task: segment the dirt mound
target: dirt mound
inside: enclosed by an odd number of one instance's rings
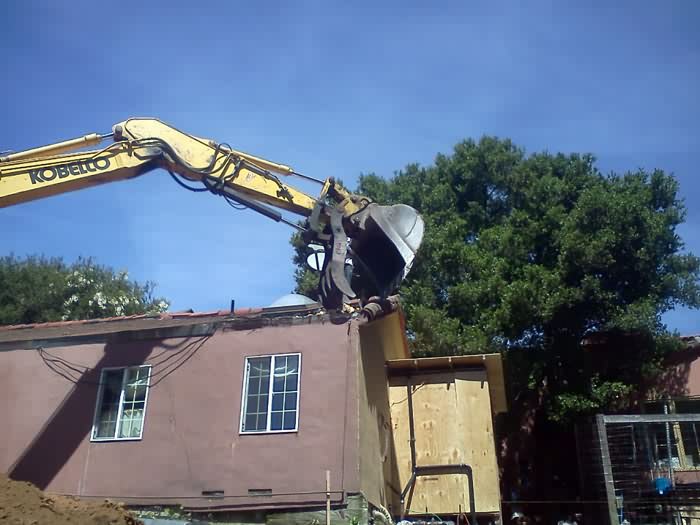
[[[79,524],[94,525],[138,525],[142,523],[125,510],[121,504],[109,501],[99,503],[93,502],[88,502],[72,497],[59,496],[46,494],[30,483],[13,481],[0,473],[0,525],[41,525],[45,524],[58,525],[75,525]]]

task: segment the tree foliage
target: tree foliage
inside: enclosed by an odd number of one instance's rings
[[[127,272],[117,272],[90,259],[82,259],[67,265],[62,259],[33,256],[20,258],[11,255],[0,258],[0,324],[19,324],[66,320],[90,319],[166,311],[169,305],[167,301],[153,296],[154,284],[150,282],[143,284],[129,280]]]
[[[678,305],[700,307],[700,259],[686,252],[676,230],[686,215],[675,178],[659,170],[604,175],[597,170],[593,155],[539,153],[528,155],[509,141],[486,136],[478,142],[467,140],[456,145],[451,155],[438,155],[432,166],[409,165],[388,181],[373,174],[361,176],[357,191],[385,204],[406,203],[420,210],[426,222],[426,236],[414,266],[401,291],[413,354],[421,356],[505,351],[512,366],[516,362],[521,387],[545,391],[549,418],[562,421],[569,415],[609,407],[636,390],[642,378],[654,375],[661,357],[675,345],[661,321],[661,314]],[[635,335],[635,351],[602,372],[588,366],[585,340],[595,333]],[[297,272],[301,292],[309,283],[305,271]]]

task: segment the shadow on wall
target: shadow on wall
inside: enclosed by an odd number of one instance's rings
[[[101,371],[104,367],[138,366],[144,364],[150,355],[152,367],[151,387],[175,370],[195,353],[207,338],[187,338],[175,345],[167,345],[158,340],[146,341],[135,341],[128,344],[109,342],[105,345],[104,354],[94,366],[89,368],[71,362],[40,348],[38,354],[52,373],[60,375],[66,382],[74,383],[72,388],[38,433],[9,470],[9,477],[15,480],[31,482],[44,491],[62,469],[81,444],[91,433]],[[156,355],[151,355],[156,348],[163,350]],[[156,362],[162,367],[158,371]]]
[[[700,377],[697,378],[698,384],[693,384],[694,378],[691,377],[691,371],[693,364],[700,356],[700,347],[694,347],[676,352],[666,360],[665,369],[650,388],[650,393],[657,395],[668,395],[672,397],[682,397],[692,394],[697,395],[700,391]]]

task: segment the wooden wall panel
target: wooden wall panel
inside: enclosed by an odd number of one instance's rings
[[[393,482],[397,477],[393,452],[388,384],[385,364],[386,360],[401,355],[405,352],[404,343],[404,334],[397,314],[392,314],[373,322],[361,325],[359,329],[360,343],[358,362],[358,401],[360,489],[369,502],[387,507],[391,504],[392,494],[399,490]]]
[[[500,508],[499,482],[489,392],[486,371],[482,369],[432,373],[414,373],[411,377],[412,386],[417,465],[466,463],[472,466],[474,475],[476,508],[478,512],[498,512]],[[443,475],[418,478],[410,505],[410,514],[444,514],[465,511],[469,508],[467,476],[462,475]],[[406,486],[411,474],[409,419],[408,414],[408,376],[399,376],[390,379],[390,400],[393,435],[398,477],[396,484],[402,488]],[[393,504],[398,505],[398,497]]]

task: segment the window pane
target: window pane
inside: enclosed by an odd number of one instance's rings
[[[94,438],[140,438],[145,414],[145,403],[147,392],[147,386],[150,370],[149,365],[102,371],[102,397],[99,401],[95,427]],[[121,420],[117,421],[119,417],[120,402],[122,403],[121,410]],[[125,383],[123,393],[122,388],[123,382]]]
[[[119,437],[140,437],[143,418],[143,408],[138,407],[133,409],[124,409],[120,433]]]
[[[259,413],[257,417],[257,425],[256,430],[261,431],[265,431],[267,428],[267,412],[265,408],[263,412]]]
[[[264,358],[253,358],[248,360],[250,369],[250,377],[258,377],[269,376],[270,368],[270,360],[269,356]]]
[[[287,410],[296,410],[296,402],[297,394],[295,393],[289,393],[285,395],[284,409]]]
[[[131,367],[126,370],[126,381],[122,411],[122,418],[119,425],[119,437],[124,438],[139,438],[141,435],[145,406],[146,392],[149,374],[149,367],[142,366],[140,367]]]
[[[137,367],[133,367],[126,370],[127,375],[126,382],[128,383],[132,383],[138,380],[139,368]]]
[[[668,467],[669,463],[669,453],[667,440],[666,425],[665,423],[654,423],[649,425],[652,441],[655,446],[655,451],[657,464]],[[674,464],[678,461],[678,451],[674,433],[673,426],[669,424],[668,435],[671,446],[670,454],[671,458],[671,463]]]
[[[272,400],[272,410],[275,411],[279,411],[283,410],[284,406],[283,407],[284,401],[284,395],[282,394],[274,394]]]
[[[267,428],[267,414],[254,412],[247,415],[245,421],[245,428],[242,430],[248,432],[265,431]]]
[[[127,370],[127,376],[126,383],[132,385],[143,384],[143,385],[147,384],[148,376],[148,372],[149,368],[144,366],[145,367],[132,367]]]
[[[135,391],[134,400],[137,401],[146,403],[145,402],[147,390],[147,386],[143,385],[139,385],[141,386],[136,387]]]
[[[121,395],[122,379],[123,370],[108,370],[110,371],[105,371],[102,377],[103,389],[103,403],[106,404],[118,403]]]
[[[294,430],[296,426],[296,419],[298,376],[299,359],[298,356],[277,356],[275,359],[275,382],[273,386],[274,397],[279,396],[280,400],[276,403],[273,397],[273,410],[282,410],[281,422],[278,417],[272,420],[276,423],[275,430]]]
[[[298,361],[299,357],[295,355],[293,356],[288,356],[287,359],[287,369],[289,373],[298,373]]]
[[[102,404],[101,411],[98,416],[98,421],[103,422],[116,421],[118,416],[118,403],[113,404]]]
[[[257,402],[258,396],[256,395],[248,395],[246,402],[247,413],[253,413],[257,411]]]
[[[141,436],[142,428],[142,419],[140,418],[132,421],[131,434],[127,437],[133,437],[137,438]]]
[[[298,374],[294,373],[294,374],[288,376],[287,378],[286,387],[286,391],[294,391],[298,389]]]
[[[284,430],[292,430],[295,428],[296,418],[296,412],[292,411],[290,412],[284,412]]]
[[[100,422],[97,428],[97,431],[95,437],[113,437],[115,432],[116,426],[116,420],[114,421],[108,421]]]
[[[125,402],[141,402],[145,401],[147,387],[144,385],[135,385],[127,385],[125,389]]]
[[[250,414],[246,416],[244,426],[244,430],[248,431],[252,431],[256,430],[256,428],[257,418],[255,414]]]
[[[296,377],[298,369],[298,356],[277,356],[275,359],[275,378],[272,391],[277,392],[287,391],[296,389]],[[290,385],[290,379],[292,382]]]
[[[136,412],[134,411],[143,411],[145,403],[141,402],[130,402],[124,404],[122,410],[122,419],[127,418],[132,416],[128,415]]]
[[[119,437],[131,437],[131,428],[132,420],[130,419],[123,419],[121,423],[121,428],[120,432]]]
[[[242,431],[246,432],[265,431],[294,430],[296,426],[296,420],[299,360],[298,356],[278,355],[280,356],[252,358],[247,359],[244,411],[243,415],[244,427]],[[272,395],[270,400],[270,386]]]
[[[681,436],[682,436],[685,453],[685,464],[691,467],[696,467],[700,466],[700,425],[693,422],[684,422],[680,424]]]
[[[272,412],[271,419],[271,424],[270,429],[273,430],[282,430],[282,412]]]
[[[267,416],[269,393],[270,357],[264,358],[252,358],[247,360],[246,397],[244,419],[244,427],[242,430],[248,432],[263,431],[267,430]]]
[[[266,394],[258,396],[257,412],[260,413],[267,413],[268,404],[268,400],[269,396]]]
[[[107,370],[102,372],[102,398],[99,402],[99,407],[96,424],[96,431],[94,437],[99,438],[114,438],[116,429],[121,393],[123,370]]]

